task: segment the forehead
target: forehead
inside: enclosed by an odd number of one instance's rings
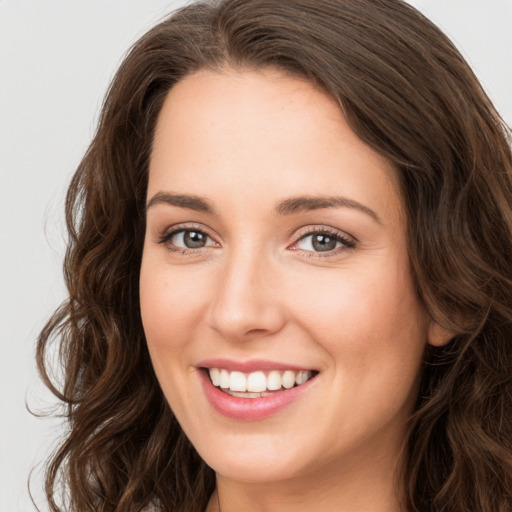
[[[162,189],[203,195],[207,192],[221,197],[228,193],[244,196],[248,205],[255,196],[260,204],[263,198],[270,200],[279,195],[340,193],[352,195],[353,199],[387,209],[400,206],[396,171],[390,162],[361,141],[350,128],[335,100],[306,81],[286,76],[275,70],[227,71],[219,72],[204,70],[187,77],[173,87],[166,98],[158,120],[150,164],[149,195]]]

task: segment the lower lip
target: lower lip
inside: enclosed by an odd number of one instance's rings
[[[201,369],[200,374],[202,386],[208,400],[214,409],[222,415],[233,419],[251,421],[264,419],[273,415],[294,402],[304,393],[308,391],[313,378],[301,385],[293,388],[275,392],[270,395],[258,398],[244,398],[231,396],[214,386],[205,371]]]

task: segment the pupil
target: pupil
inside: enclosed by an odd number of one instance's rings
[[[335,249],[336,245],[336,239],[326,235],[318,234],[313,237],[312,245],[316,251],[329,251]]]
[[[205,246],[206,240],[206,236],[202,233],[198,232],[190,231],[185,233],[184,237],[184,241],[185,245],[189,248],[200,248]]]

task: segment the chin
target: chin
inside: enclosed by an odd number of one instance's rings
[[[218,474],[234,480],[249,482],[260,483],[282,479],[286,479],[293,476],[304,457],[299,442],[294,442],[288,446],[280,436],[256,434],[249,436],[234,435],[227,438],[219,435],[215,440],[210,437],[205,437],[203,432],[203,436],[198,443],[194,444],[199,454],[207,464]]]

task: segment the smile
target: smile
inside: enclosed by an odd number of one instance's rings
[[[211,382],[215,387],[232,396],[243,398],[259,398],[267,396],[278,391],[287,390],[303,384],[312,378],[315,372],[307,370],[302,370],[298,371],[290,370],[254,371],[249,373],[245,373],[240,371],[231,371],[221,368],[209,368],[208,372]]]
[[[210,359],[197,365],[199,379],[206,399],[216,412],[225,417],[235,420],[250,421],[261,420],[270,417],[297,402],[301,403],[301,397],[309,395],[318,380],[319,371],[270,361],[256,360],[243,362],[226,359]]]

